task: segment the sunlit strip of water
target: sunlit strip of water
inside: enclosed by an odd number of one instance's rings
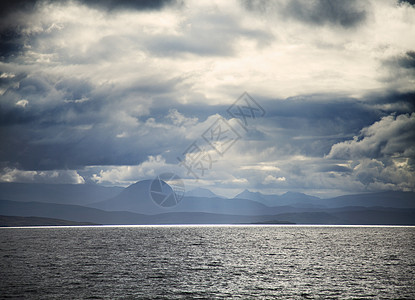
[[[415,225],[342,225],[306,224],[156,224],[152,225],[79,225],[57,226],[27,226],[5,227],[0,227],[0,229],[47,229],[54,228],[52,229],[67,228],[131,228],[146,228],[175,227],[173,228],[182,227],[190,228],[195,227],[320,227],[327,228],[325,227],[362,228],[372,228],[370,227],[379,228],[414,228],[415,230]]]

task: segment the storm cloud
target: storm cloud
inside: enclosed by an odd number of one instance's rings
[[[246,188],[268,192],[301,191],[324,196],[364,191],[393,190],[414,190],[414,56],[413,25],[410,20],[415,14],[414,6],[394,1],[231,1],[227,2],[171,1],[109,1],[28,1],[2,2],[0,26],[0,181],[16,182],[91,183],[124,186],[166,171],[173,171],[182,177],[190,187],[201,185],[228,195]],[[207,147],[215,161],[197,182],[177,160],[194,141],[203,141],[202,135],[220,118],[224,118],[241,138],[222,156]],[[244,91],[248,92],[266,112],[263,116],[251,120],[245,129],[226,110]]]

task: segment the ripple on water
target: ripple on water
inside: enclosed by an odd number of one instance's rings
[[[108,227],[0,229],[0,297],[41,299],[48,298],[79,298],[88,299],[137,298],[141,297],[158,299],[201,298],[271,298],[326,299],[349,298],[392,298],[415,299],[415,263],[415,228],[405,227],[331,227],[279,226],[239,226],[167,227]]]

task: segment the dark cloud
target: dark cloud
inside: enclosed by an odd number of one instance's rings
[[[19,11],[22,12],[28,12],[32,11],[35,7],[38,1],[39,0],[3,0],[5,1],[0,1],[0,18],[3,18],[9,14],[12,13]]]
[[[4,1],[0,1],[0,60],[4,61],[15,58],[22,52],[27,38],[27,33],[23,35],[23,30],[27,27],[25,24],[26,20],[35,9],[40,1],[32,0],[33,1],[27,0],[8,0]]]
[[[362,8],[358,6],[359,1],[326,0],[310,1],[301,1],[295,0],[289,2],[285,12],[297,20],[316,25],[324,25],[328,24],[332,25],[336,25],[347,28],[356,26],[363,22],[366,18],[366,11]]]
[[[9,146],[0,150],[1,161],[9,166],[17,165],[24,170],[78,169],[90,165],[134,165],[147,159],[148,156],[158,152],[157,148],[164,150],[163,145],[156,145],[148,135],[133,135],[128,138],[120,139],[115,136],[120,132],[109,124],[96,123],[91,126],[81,124],[74,126],[63,124],[51,124],[45,120],[41,120],[45,123],[33,121],[23,126],[13,126],[2,128],[1,141]],[[154,134],[157,130],[149,134]]]
[[[24,37],[21,33],[16,30],[14,30],[11,28],[7,28],[7,29],[0,31],[0,58],[2,61],[7,59],[10,58],[16,57],[18,54],[22,52],[24,44]]]
[[[407,4],[405,3],[415,6],[415,0],[398,0],[397,2],[400,4]]]
[[[386,158],[388,160],[392,157],[396,158],[403,157],[411,157],[415,155],[415,113],[395,116],[394,114],[384,117],[370,126],[362,129],[359,135],[352,140],[346,141],[333,145],[328,157],[344,159],[359,159],[363,158],[376,159]]]
[[[46,170],[81,169],[87,166],[109,166],[136,165],[147,160],[149,156],[163,155],[167,162],[174,164],[177,157],[193,140],[185,135],[198,129],[201,134],[207,127],[201,128],[200,124],[206,123],[209,116],[221,113],[225,118],[227,105],[214,105],[195,103],[181,104],[176,101],[182,90],[176,91],[182,84],[181,78],[145,78],[135,83],[121,85],[101,84],[68,75],[57,78],[39,73],[29,75],[21,74],[11,78],[3,78],[4,86],[8,86],[0,106],[0,136],[2,143],[9,145],[0,150],[1,166],[23,170]],[[276,147],[276,158],[289,157],[296,154],[320,158],[329,153],[333,145],[349,140],[363,128],[368,127],[391,112],[386,108],[394,104],[409,104],[414,95],[391,93],[387,95],[374,95],[361,99],[348,98],[334,94],[303,95],[286,99],[258,100],[266,111],[266,115],[252,124],[243,141],[237,146],[241,152],[254,155],[267,147]],[[350,174],[348,168],[331,163],[321,169],[315,168],[313,172]],[[183,122],[175,124],[168,116],[172,108],[185,117],[198,119],[195,124]],[[149,99],[146,112],[134,111],[135,107],[144,103],[144,99]],[[362,171],[359,178],[367,183],[371,180]],[[25,98],[29,103],[24,106],[16,104]],[[332,159],[348,159],[333,154]],[[311,171],[304,170],[305,175],[291,176],[307,176]],[[394,135],[404,135],[401,130]],[[282,175],[288,178],[289,173]]]
[[[186,9],[168,9],[159,14],[154,11],[179,2],[173,1],[17,1],[4,8],[0,26],[0,54],[3,68],[0,74],[0,141],[5,147],[0,147],[0,179],[52,181],[56,170],[64,171],[56,180],[82,182],[78,175],[84,172],[87,180],[111,183],[126,180],[133,182],[151,173],[140,173],[139,169],[156,171],[154,165],[165,167],[177,166],[177,157],[221,115],[229,119],[226,111],[235,94],[244,86],[257,94],[253,96],[266,111],[266,115],[251,122],[247,131],[241,128],[241,138],[228,155],[213,171],[211,180],[261,186],[262,182],[289,187],[335,188],[356,191],[355,186],[383,184],[404,189],[412,188],[409,168],[415,167],[412,151],[415,93],[395,93],[394,90],[410,90],[405,85],[379,88],[377,93],[355,98],[342,95],[361,95],[379,84],[378,79],[369,76],[382,76],[390,70],[392,83],[403,78],[405,83],[413,79],[415,52],[406,51],[385,61],[381,73],[373,68],[373,60],[361,63],[367,57],[379,57],[369,38],[364,51],[353,46],[368,30],[342,30],[361,26],[367,20],[369,5],[365,2],[349,1],[244,1],[247,10],[268,14],[265,20],[231,5],[190,4]],[[321,41],[319,26],[326,26],[338,31]],[[268,99],[273,90],[281,95],[320,92],[281,99]],[[337,38],[338,33],[347,35],[353,43],[347,46]],[[131,177],[122,179],[127,171],[143,164]],[[351,68],[338,68],[340,62],[348,63],[350,57]],[[315,40],[330,47],[315,49]],[[134,10],[153,10],[149,13],[130,14]],[[291,39],[298,34],[305,34],[305,39]],[[279,31],[274,26],[293,26]],[[79,12],[79,18],[71,16],[72,10]],[[389,8],[382,5],[375,10]],[[259,97],[262,91],[267,99]]]
[[[89,6],[110,11],[117,10],[135,9],[136,10],[155,10],[160,9],[168,5],[176,4],[180,1],[174,0],[79,0],[76,2],[82,3]]]
[[[331,0],[325,0],[303,1],[296,0],[288,1],[287,5],[266,0],[248,0],[242,1],[243,5],[249,10],[256,11],[263,13],[275,13],[284,18],[291,18],[306,23],[319,26],[326,25],[332,25],[348,28],[357,26],[364,22],[367,16],[365,5],[367,5],[367,1],[353,1]]]
[[[263,105],[267,111],[267,117],[274,119],[279,128],[295,129],[307,134],[318,135],[324,136],[331,135],[340,135],[349,134],[355,132],[379,119],[382,114],[379,110],[369,105],[364,101],[357,99],[344,97],[334,94],[328,95],[307,95],[295,97],[291,97],[285,100],[281,101],[268,102]]]
[[[412,81],[415,77],[415,51],[411,50],[403,53],[399,55],[395,55],[382,60],[381,63],[384,68],[388,71],[386,75],[382,77],[382,80],[386,82],[394,82],[398,79],[399,80],[403,80],[408,79]]]
[[[77,0],[76,2],[92,7],[106,10],[110,11],[117,10],[131,9],[138,10],[155,10],[160,9],[168,5],[178,4],[181,1],[173,0]],[[68,0],[48,1],[46,0],[6,0],[0,2],[0,17],[4,17],[12,13],[21,12],[30,12],[34,10],[39,3],[43,3],[56,2],[64,3],[71,2]]]
[[[0,104],[0,137],[2,144],[9,145],[0,149],[1,163],[11,167],[18,165],[20,169],[29,170],[75,169],[90,165],[133,165],[146,160],[149,155],[158,154],[177,145],[171,143],[172,140],[181,141],[180,136],[163,128],[152,128],[145,125],[145,116],[152,117],[153,112],[145,113],[134,107],[143,105],[142,97],[152,99],[163,93],[173,93],[177,81],[173,80],[153,79],[146,84],[144,80],[130,86],[94,85],[89,81],[71,77],[63,78],[53,78],[40,74],[36,76],[16,76],[2,97]],[[162,120],[168,112],[164,108],[164,114],[159,114]],[[156,101],[153,105],[155,110],[160,109]],[[23,99],[28,103],[24,105],[19,105]],[[170,105],[175,105],[170,99]]]
[[[394,91],[387,91],[381,94],[375,93],[368,95],[365,99],[367,105],[375,107],[380,112],[385,115],[388,115],[392,113],[401,114],[410,113],[415,111],[415,92],[398,93]]]
[[[399,57],[397,61],[400,67],[401,66],[403,68],[410,69],[414,69],[415,67],[415,51],[407,51],[404,56]]]
[[[392,71],[401,69],[405,69],[408,71],[412,71],[410,70],[415,69],[415,51],[409,50],[411,51],[406,51],[406,52],[399,55],[396,55],[383,60],[383,65],[391,69]]]
[[[414,93],[391,93],[385,94],[375,94],[359,99],[343,97],[335,94],[304,95],[281,100],[261,100],[262,105],[266,111],[266,116],[260,120],[262,129],[266,131],[265,138],[275,144],[281,156],[294,153],[313,157],[322,157],[330,153],[333,145],[352,138],[359,135],[361,129],[369,126],[392,113],[409,114],[414,111]]]

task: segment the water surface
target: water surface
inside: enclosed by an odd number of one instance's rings
[[[200,299],[229,298],[334,299],[343,298],[415,299],[415,227],[296,226],[118,226],[111,227],[0,228],[0,294],[2,298],[51,299],[104,299],[127,298],[163,299],[192,298]]]

